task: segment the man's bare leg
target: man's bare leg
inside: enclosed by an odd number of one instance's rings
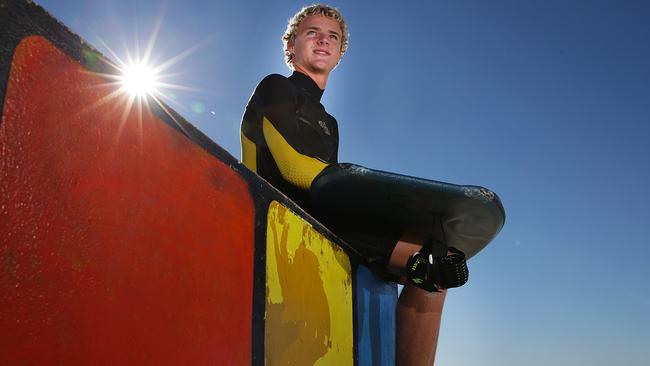
[[[411,285],[404,281],[405,285],[397,304],[396,335],[396,364],[400,366],[423,365],[432,366],[435,358],[441,318],[446,291],[438,293],[430,293]],[[391,272],[403,274],[405,263],[412,254],[421,249],[423,245],[413,244],[414,240],[404,236],[396,246],[391,256],[389,264]]]
[[[425,365],[430,366],[434,364],[444,300],[446,295],[445,289],[439,293],[430,293],[411,285],[405,285],[397,304],[396,335],[396,364],[400,366]]]

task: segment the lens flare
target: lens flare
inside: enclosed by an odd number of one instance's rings
[[[183,125],[177,120],[176,115],[165,103],[169,103],[184,110],[188,108],[179,103],[176,95],[171,90],[177,89],[193,92],[202,90],[176,84],[171,82],[179,73],[171,73],[173,67],[179,62],[210,41],[212,37],[207,38],[177,54],[167,58],[154,54],[154,48],[161,26],[164,11],[161,11],[143,51],[139,47],[138,37],[136,35],[135,50],[129,49],[123,38],[124,52],[120,55],[104,41],[102,37],[97,36],[100,43],[113,59],[113,61],[103,56],[86,57],[86,62],[96,64],[98,60],[102,61],[108,68],[103,67],[101,72],[94,71],[92,73],[106,79],[104,86],[110,87],[110,92],[99,99],[93,104],[86,107],[85,112],[90,111],[94,108],[114,100],[119,102],[123,110],[116,133],[116,141],[119,141],[122,130],[128,121],[135,117],[139,127],[142,132],[143,114],[150,113],[154,110],[162,110],[181,130],[185,132]]]
[[[133,63],[135,64],[128,65],[122,70],[122,74],[120,78],[123,90],[127,92],[130,96],[143,98],[148,95],[154,95],[159,93],[158,89],[160,85],[159,76],[154,68],[144,63]]]

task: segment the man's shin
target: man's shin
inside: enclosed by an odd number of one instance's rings
[[[446,291],[431,293],[408,284],[403,290],[397,304],[396,362],[400,366],[423,365],[429,366],[434,363],[442,313]]]

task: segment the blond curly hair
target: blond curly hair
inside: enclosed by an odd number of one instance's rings
[[[349,37],[349,31],[346,23],[342,15],[338,9],[327,5],[319,4],[316,4],[304,7],[291,18],[288,22],[286,30],[282,37],[285,57],[285,62],[291,69],[294,56],[288,49],[289,43],[295,41],[296,34],[300,23],[308,16],[317,15],[325,16],[338,22],[341,28],[342,33],[341,38],[341,55],[342,57],[348,47]]]

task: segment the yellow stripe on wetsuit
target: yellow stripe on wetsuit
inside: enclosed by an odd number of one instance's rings
[[[242,158],[244,165],[250,169],[254,172],[257,172],[257,169],[256,162],[257,164],[256,146],[254,142],[249,139],[242,132],[241,134]]]
[[[303,189],[309,189],[313,180],[328,164],[318,159],[300,154],[291,146],[266,117],[263,117],[263,134],[270,151],[283,178],[290,183]]]

